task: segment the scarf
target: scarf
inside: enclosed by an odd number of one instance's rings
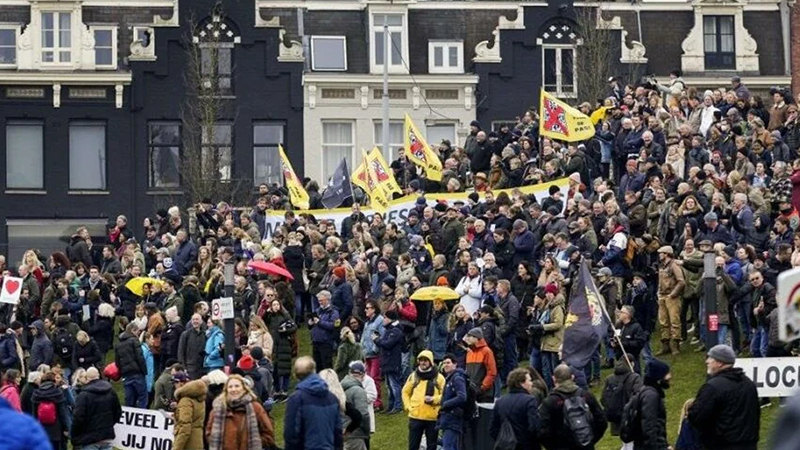
[[[438,372],[432,368],[426,371],[422,371],[419,367],[415,371],[418,380],[421,380],[416,383],[423,381],[427,381],[425,396],[434,396],[434,390],[436,387],[436,382],[435,382]]]
[[[211,416],[212,427],[209,439],[209,448],[212,450],[223,450],[225,421],[228,413],[233,413],[233,410],[244,407],[246,414],[246,420],[248,435],[248,443],[246,448],[249,450],[260,450],[263,448],[261,440],[257,418],[252,404],[253,400],[249,395],[244,395],[239,400],[221,401],[225,398],[220,396],[220,401],[215,401],[213,405],[212,418]]]

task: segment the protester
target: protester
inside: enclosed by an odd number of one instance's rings
[[[339,412],[340,405],[337,399],[328,389],[326,384],[316,373],[316,365],[312,358],[305,356],[297,359],[294,364],[294,373],[299,381],[294,392],[289,398],[286,410],[284,428],[284,440],[286,448],[302,450],[310,450],[322,448],[343,448],[343,435],[342,424]]]
[[[86,370],[85,378],[87,382],[81,389],[77,396],[72,414],[71,439],[73,446],[78,446],[82,448],[92,448],[100,450],[111,450],[115,435],[114,426],[119,422],[122,412],[118,397],[110,383],[101,379],[98,371],[95,367],[91,367]]]
[[[442,445],[442,450],[457,450],[461,448],[461,437],[467,421],[472,419],[471,415],[475,407],[475,399],[468,397],[469,379],[465,371],[458,367],[456,356],[447,353],[442,360],[442,366],[445,377],[445,384],[442,393],[441,404],[436,426],[438,430],[442,431],[441,439]]]
[[[654,359],[647,362],[645,370],[644,383],[638,394],[638,417],[640,422],[637,427],[638,433],[633,441],[634,449],[668,449],[666,424],[667,416],[664,399],[665,391],[669,386],[671,375],[669,366],[660,360]]]
[[[507,383],[508,393],[496,402],[493,409],[490,435],[496,440],[504,422],[508,422],[511,426],[517,444],[515,450],[540,449],[538,437],[540,425],[539,420],[539,403],[531,393],[533,389],[533,383],[529,371],[520,367],[509,372]]]
[[[607,428],[607,422],[600,405],[591,393],[580,388],[575,382],[572,370],[564,363],[555,368],[553,375],[554,389],[544,401],[539,409],[541,422],[539,433],[540,442],[548,450],[563,450],[593,449],[595,444],[601,439]]]
[[[201,380],[191,381],[187,373],[180,371],[172,375],[172,381],[174,385],[174,395],[177,402],[174,418],[174,430],[175,438],[173,449],[178,450],[202,450],[204,445],[204,422],[206,414],[205,406],[208,389],[205,383]]]
[[[471,388],[477,391],[476,401],[481,402],[493,402],[494,398],[494,385],[497,374],[497,368],[493,353],[484,340],[483,332],[481,328],[473,328],[463,338],[464,343],[468,346],[465,370],[468,375]]]
[[[269,448],[275,444],[273,425],[266,412],[252,391],[240,375],[231,375],[226,382],[223,392],[213,402],[213,408],[205,429],[206,436],[210,450],[238,450],[242,448],[253,450]]]
[[[445,381],[444,377],[435,370],[433,364],[433,353],[425,349],[417,357],[417,368],[408,378],[402,390],[402,401],[409,418],[409,450],[418,449],[423,435],[428,446],[434,445],[437,441],[436,422],[441,404]]]
[[[345,436],[344,441],[344,448],[347,450],[366,450],[366,443],[369,439],[373,417],[371,417],[367,392],[364,386],[364,382],[366,375],[366,368],[362,361],[353,361],[349,364],[348,373],[342,380],[341,385],[346,397],[346,403],[349,404],[361,414],[361,422],[359,426]],[[344,423],[345,429],[350,428],[350,423]]]
[[[129,323],[124,332],[120,335],[119,342],[114,350],[116,365],[120,372],[125,388],[125,406],[133,407],[146,408],[148,403],[148,391],[146,383],[146,378],[148,370],[138,335],[140,331],[135,323]]]

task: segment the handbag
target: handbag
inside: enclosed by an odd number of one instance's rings
[[[495,441],[494,450],[516,450],[518,443],[513,428],[508,420],[504,419],[499,431],[497,438]]]

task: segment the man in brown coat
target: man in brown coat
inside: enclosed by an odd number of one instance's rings
[[[663,355],[669,353],[678,354],[681,340],[681,328],[680,315],[682,294],[685,286],[685,279],[682,269],[675,261],[673,248],[669,246],[663,246],[658,249],[659,261],[658,312],[658,318],[661,330],[662,350],[656,355]]]

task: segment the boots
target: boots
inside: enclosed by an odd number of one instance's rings
[[[655,354],[655,356],[662,356],[667,354],[670,353],[670,342],[671,341],[662,339],[661,341],[662,345],[662,347],[660,351]]]
[[[669,345],[671,354],[676,355],[680,354],[680,340],[671,340]]]

